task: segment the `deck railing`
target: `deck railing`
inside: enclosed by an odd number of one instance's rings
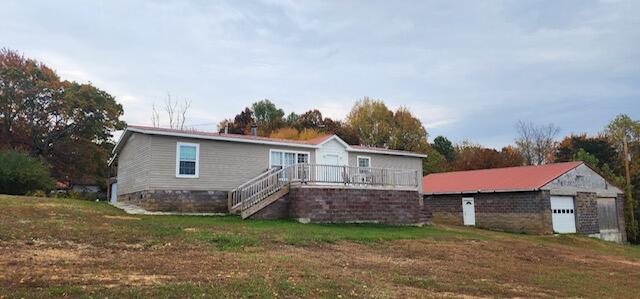
[[[336,165],[310,164],[293,164],[280,169],[273,168],[243,184],[230,192],[229,199],[231,210],[240,209],[245,210],[286,186],[292,183],[327,185],[338,185],[355,186],[364,188],[383,187],[398,189],[416,190],[419,185],[420,176],[418,170],[379,168],[370,168]]]

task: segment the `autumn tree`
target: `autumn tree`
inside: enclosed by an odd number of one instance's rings
[[[428,146],[427,136],[427,132],[419,119],[412,115],[412,114],[406,107],[402,107],[397,109],[393,116],[394,127],[393,127],[389,141],[389,148],[418,152],[424,152]]]
[[[365,145],[369,146],[384,147],[389,147],[392,131],[395,129],[394,116],[393,112],[380,100],[371,99],[366,97],[356,103],[348,115],[347,120],[348,125],[354,129],[360,137],[361,142]]]
[[[115,101],[114,97],[90,84],[80,84],[75,82],[61,81],[55,72],[42,63],[26,58],[14,51],[4,49],[0,51],[0,123],[1,129],[0,148],[26,150],[31,156],[40,157],[52,167],[52,173],[55,178],[73,180],[89,180],[104,181],[104,175],[109,153],[113,145],[111,141],[113,131],[124,128],[124,122],[119,119],[123,112],[122,107]]]
[[[219,123],[218,128],[220,133],[227,131],[232,134],[240,134],[247,135],[251,134],[251,126],[255,125],[254,115],[252,110],[247,107],[245,109],[235,116],[233,120],[227,119],[224,120]]]
[[[625,192],[625,217],[627,229],[627,234],[630,241],[639,243],[640,239],[636,214],[640,214],[640,209],[633,199],[634,192],[638,194],[638,186],[633,186],[634,177],[639,176],[638,172],[634,166],[634,161],[638,161],[638,151],[634,150],[640,148],[640,121],[633,120],[628,115],[622,114],[617,116],[609,123],[605,129],[605,133],[617,151],[624,169],[623,175],[627,177],[624,182]]]
[[[552,124],[537,126],[530,122],[519,121],[516,125],[518,136],[515,142],[519,150],[524,157],[528,165],[538,165],[545,164],[553,160],[553,156],[556,145],[555,139],[561,129]]]
[[[456,160],[453,161],[452,166],[452,170],[469,170],[484,169],[519,166],[523,166],[524,160],[518,151],[511,147],[506,147],[499,151],[489,148],[482,147],[481,145],[466,141],[461,144],[456,146]]]

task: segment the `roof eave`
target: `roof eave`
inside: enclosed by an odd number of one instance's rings
[[[360,149],[351,147],[347,147],[347,151],[353,152],[368,153],[383,154],[401,156],[417,157],[422,158],[426,158],[427,156],[426,154],[422,154],[409,152],[396,152],[380,150],[370,149]]]
[[[492,193],[498,193],[521,192],[525,192],[540,191],[540,189],[538,188],[520,188],[518,189],[508,189],[486,190],[469,190],[463,191],[441,192],[423,192],[423,194],[428,195],[446,195],[465,194],[469,194]]]

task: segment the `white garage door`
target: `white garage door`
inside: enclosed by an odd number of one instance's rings
[[[574,204],[573,197],[561,196],[552,196],[551,199],[552,219],[553,227],[554,232],[559,233],[574,233],[576,232]]]

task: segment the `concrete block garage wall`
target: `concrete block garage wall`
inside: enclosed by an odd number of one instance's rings
[[[577,192],[575,199],[576,232],[584,234],[596,234],[600,232],[598,217],[597,194],[594,192]]]
[[[466,195],[425,195],[424,204],[431,213],[435,223],[462,225],[463,221],[462,210],[462,197],[473,197],[475,205],[475,214],[476,226],[486,228],[515,232],[522,232],[542,234],[552,233],[552,224],[550,206],[550,196],[548,191],[528,192],[482,193]]]

